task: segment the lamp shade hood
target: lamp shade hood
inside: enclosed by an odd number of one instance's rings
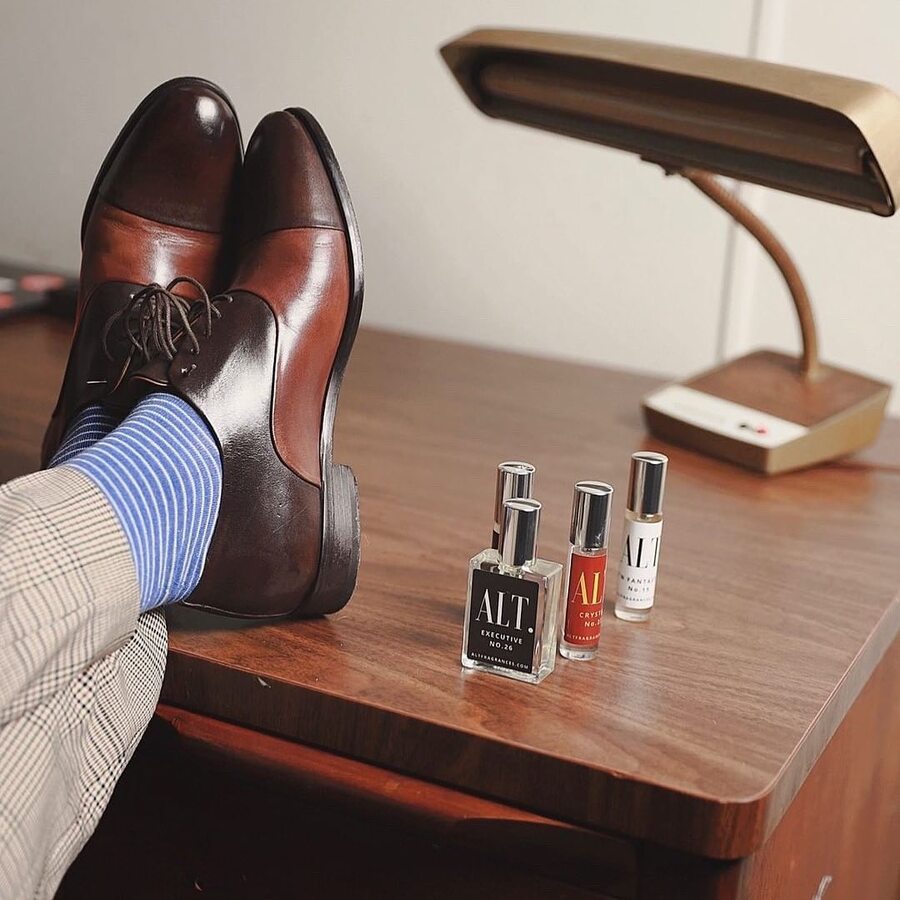
[[[505,29],[481,29],[455,39],[441,48],[441,55],[473,104],[487,115],[628,151],[673,170],[691,167],[886,216],[894,214],[900,189],[900,97],[885,88],[867,82],[755,60],[628,40]]]

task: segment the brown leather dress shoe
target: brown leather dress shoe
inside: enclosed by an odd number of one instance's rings
[[[161,289],[180,275],[216,290],[222,286],[223,236],[241,165],[241,139],[236,114],[226,95],[211,82],[189,77],[168,81],[149,94],[132,114],[104,160],[88,198],[82,222],[82,262],[74,338],[59,398],[44,439],[41,464],[48,464],[73,416],[80,410],[107,397],[123,379],[130,366],[140,359],[139,348],[118,333],[105,341],[104,326],[111,317],[124,314],[136,293],[153,284]],[[202,293],[186,279],[173,287],[177,294],[191,301]],[[155,287],[144,294],[154,295]]]
[[[244,617],[312,616],[337,611],[348,601],[354,589],[359,557],[359,519],[356,481],[349,467],[332,464],[332,431],[340,384],[358,326],[363,296],[363,275],[359,234],[347,189],[330,146],[314,117],[302,109],[271,113],[262,120],[248,143],[237,212],[241,235],[235,276],[227,295],[196,306],[171,361],[164,352],[128,378],[130,389],[169,390],[192,404],[211,426],[223,459],[223,488],[219,515],[201,580],[186,605]]]

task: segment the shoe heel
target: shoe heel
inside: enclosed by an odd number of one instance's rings
[[[357,481],[350,466],[331,466],[324,487],[323,528],[322,545],[318,577],[310,595],[297,611],[297,615],[305,617],[334,613],[344,607],[352,595],[356,584],[360,554],[360,525]]]

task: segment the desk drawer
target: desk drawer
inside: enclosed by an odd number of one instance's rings
[[[444,848],[475,854],[509,870],[533,873],[610,898],[636,897],[637,851],[631,841],[563,823],[482,798],[170,706],[160,705],[156,717],[170,728],[170,738],[180,753],[199,759],[220,770],[227,779],[233,776],[249,779],[301,804],[323,807],[354,822],[364,821],[405,830]]]

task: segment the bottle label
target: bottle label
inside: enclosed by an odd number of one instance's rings
[[[533,674],[540,585],[536,582],[476,569],[472,574],[466,653],[469,658],[514,671]]]
[[[590,647],[596,645],[600,636],[607,563],[606,553],[595,556],[588,556],[572,552],[570,561],[565,618],[563,634],[564,640],[570,644]]]
[[[626,520],[622,556],[618,575],[617,602],[628,609],[645,610],[653,607],[660,547],[662,523],[633,522]]]

